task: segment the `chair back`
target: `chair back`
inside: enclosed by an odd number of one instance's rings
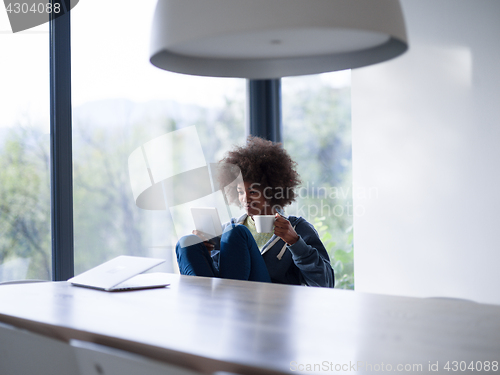
[[[79,371],[72,348],[68,343],[20,329],[0,322],[0,374],[5,375],[79,375]]]
[[[132,353],[88,342],[77,340],[71,340],[70,343],[74,349],[81,375],[202,375],[200,373],[169,364],[157,361]]]

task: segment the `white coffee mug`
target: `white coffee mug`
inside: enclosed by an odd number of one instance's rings
[[[253,215],[253,219],[255,223],[256,229],[258,233],[269,233],[273,232],[274,228],[275,215]]]

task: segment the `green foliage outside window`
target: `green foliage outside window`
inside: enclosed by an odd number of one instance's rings
[[[5,132],[3,144],[0,144],[0,265],[10,262],[20,261],[26,264],[26,277],[38,279],[50,279],[51,261],[50,203],[49,176],[49,146],[48,137],[34,127],[23,125],[13,129],[9,129]]]
[[[320,76],[283,79],[283,112],[284,146],[298,164],[298,171],[302,179],[302,185],[298,188],[299,196],[297,202],[287,210],[290,214],[303,216],[315,226],[329,254],[336,278],[335,288],[354,289],[353,240],[352,166],[351,135],[351,94],[349,86],[337,88],[322,81]]]

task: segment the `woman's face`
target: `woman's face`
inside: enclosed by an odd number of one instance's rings
[[[256,183],[244,182],[237,185],[238,198],[240,203],[245,209],[248,215],[252,217],[254,215],[269,215],[273,214],[272,209],[269,203],[265,198],[264,195]]]

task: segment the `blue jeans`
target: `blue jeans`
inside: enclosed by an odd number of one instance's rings
[[[271,282],[269,274],[265,263],[254,239],[249,230],[243,225],[229,225],[221,236],[219,263],[217,267],[204,244],[199,242],[200,240],[196,235],[190,235],[182,237],[177,244],[176,249],[177,259],[181,275],[191,275],[266,282]]]

